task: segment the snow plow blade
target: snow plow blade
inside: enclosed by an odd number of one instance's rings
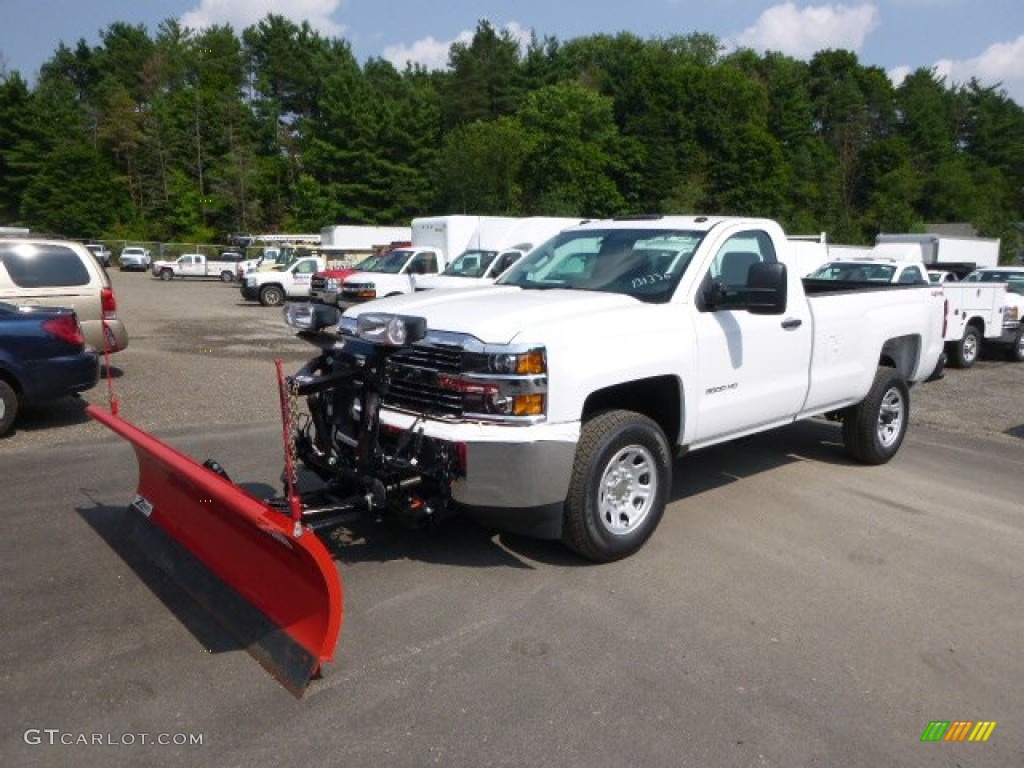
[[[333,656],[343,620],[342,587],[337,568],[322,542],[313,533],[217,473],[96,405],[86,407],[89,415],[129,441],[136,452],[139,470],[138,488],[130,516],[131,537],[143,553],[225,626],[272,675],[298,698],[311,680]]]

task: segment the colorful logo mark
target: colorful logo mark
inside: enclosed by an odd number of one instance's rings
[[[998,721],[930,721],[920,739],[923,742],[935,742],[939,741],[958,742],[966,741],[977,742],[988,741]]]

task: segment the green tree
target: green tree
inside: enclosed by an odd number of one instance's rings
[[[519,114],[528,142],[528,152],[523,164],[522,182],[525,211],[537,215],[606,216],[625,212],[626,202],[616,182],[620,159],[621,137],[614,121],[612,100],[576,83],[566,83],[543,88],[530,94]]]
[[[35,228],[76,238],[99,237],[112,229],[130,215],[130,195],[110,164],[95,149],[84,144],[64,146],[50,154],[26,189],[21,205],[21,217]]]

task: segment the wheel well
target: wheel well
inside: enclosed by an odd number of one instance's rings
[[[921,339],[916,334],[888,339],[884,344],[879,359],[879,365],[895,368],[904,379],[909,379],[915,370],[920,354]]]
[[[581,416],[583,420],[597,412],[612,409],[629,410],[648,416],[661,427],[670,445],[675,445],[678,441],[681,418],[681,399],[678,379],[672,376],[661,376],[614,385],[591,393],[586,399]]]
[[[971,317],[967,323],[967,327],[974,327],[979,333],[983,338],[985,334],[985,323],[983,319],[978,317]]]
[[[0,379],[10,385],[15,392],[20,396],[22,395],[22,391],[21,386],[17,379],[7,370],[0,368]]]

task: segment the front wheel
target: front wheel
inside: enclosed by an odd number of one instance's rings
[[[976,326],[970,325],[965,330],[963,336],[955,345],[954,353],[951,361],[954,367],[962,369],[967,369],[973,366],[979,357],[982,339],[981,334]]]
[[[174,276],[173,271],[169,269],[163,269],[160,273],[160,279],[163,281],[171,281]]]
[[[0,437],[4,436],[12,429],[17,416],[19,406],[19,402],[17,394],[11,385],[0,378]]]
[[[609,562],[629,556],[641,548],[657,527],[663,515],[671,485],[671,458],[668,443],[661,428],[648,417],[629,411],[605,411],[583,423],[563,515],[563,543],[578,554],[596,562]]]
[[[284,292],[279,286],[273,285],[267,285],[262,288],[259,293],[259,299],[261,304],[265,306],[281,306],[284,302]]]
[[[1007,357],[1010,362],[1024,362],[1024,321],[1023,321],[1018,329],[1013,341],[1007,350]]]
[[[910,405],[909,388],[901,375],[893,368],[879,367],[867,396],[859,403],[846,409],[843,415],[843,435],[845,447],[850,455],[859,462],[870,465],[879,465],[888,462],[898,451],[907,431]]]

